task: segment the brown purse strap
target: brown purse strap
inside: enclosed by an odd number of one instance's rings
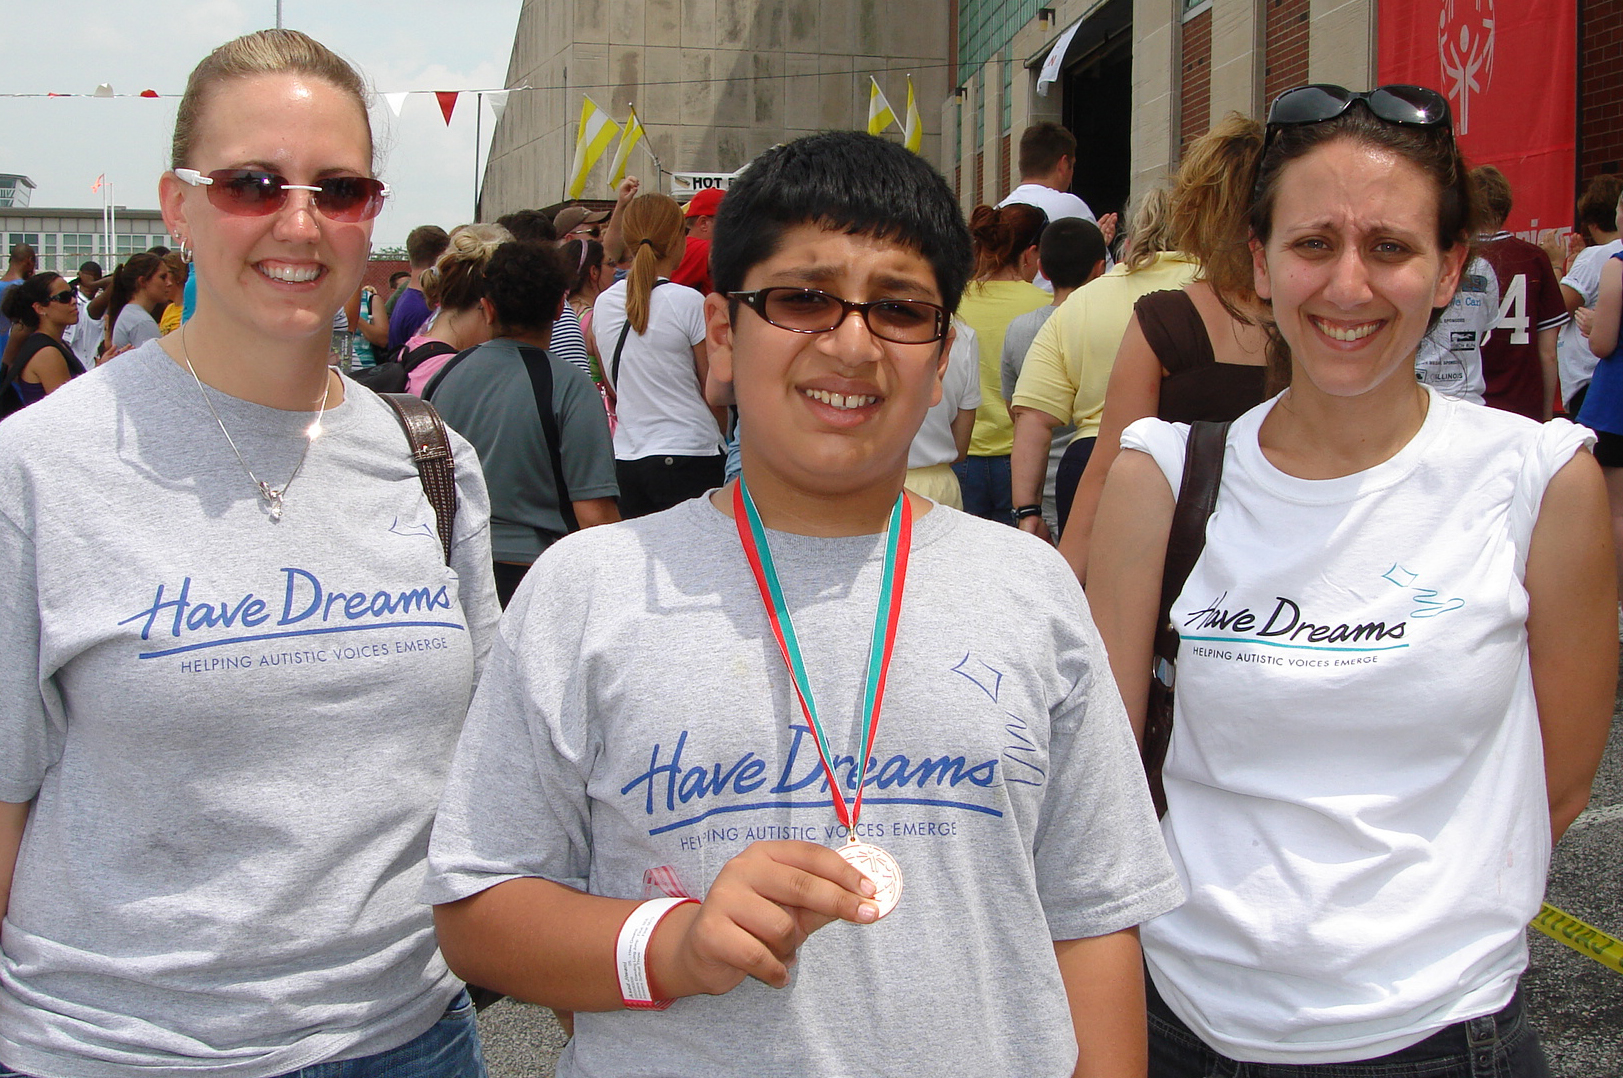
[[[438,532],[446,563],[450,564],[454,521],[458,510],[453,456],[445,424],[435,408],[419,397],[406,393],[378,394],[392,410],[407,436],[424,491],[435,512]]]
[[[1169,533],[1155,638],[1153,675],[1170,689],[1173,683],[1173,668],[1179,648],[1179,634],[1170,619],[1171,606],[1183,588],[1205,545],[1207,522],[1214,509],[1221,481],[1229,422],[1200,421],[1191,425],[1180,489]]]

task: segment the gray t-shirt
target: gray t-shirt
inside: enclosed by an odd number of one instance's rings
[[[111,347],[137,346],[161,336],[159,326],[150,313],[138,304],[130,302],[123,307],[115,324],[111,340]]]
[[[500,338],[478,346],[433,386],[432,401],[448,424],[476,447],[491,497],[491,537],[495,560],[527,565],[567,530],[559,510],[558,492],[530,377],[515,340]],[[612,441],[603,402],[589,376],[548,349],[552,378],[552,410],[558,421],[560,459],[571,501],[618,496]]]
[[[1026,356],[1038,332],[1057,308],[1051,305],[1028,312],[1013,319],[1006,330],[1000,368],[1002,394],[1006,401],[1012,400],[1018,378]],[[1058,531],[1058,518],[1055,492],[1058,467],[1076,431],[1074,424],[1064,424],[1052,430],[1048,463],[1043,490],[1043,516],[1052,533]]]
[[[1139,756],[1077,580],[1051,547],[1025,534],[938,506],[917,520],[901,619],[859,827],[860,836],[891,851],[905,876],[899,908],[876,925],[829,924],[806,941],[785,991],[749,979],[724,996],[680,999],[667,1012],[580,1013],[559,1076],[734,1075],[811,1077],[840,1075],[1069,1076],[1076,1056],[1073,1028],[1051,942],[1119,931],[1174,907],[1182,898],[1148,801]],[[517,877],[541,877],[608,897],[644,898],[646,871],[668,865],[688,892],[702,896],[724,864],[756,839],[802,839],[835,846],[842,839],[824,779],[731,520],[702,497],[653,516],[570,535],[538,559],[509,607],[457,752],[431,845],[425,901],[447,903]],[[851,751],[882,561],[881,537],[815,538],[771,532],[769,537],[843,782],[853,782]]]
[[[499,615],[491,576],[485,488],[471,446],[454,435],[460,507],[449,568],[400,425],[372,393],[350,382],[287,493],[284,518],[274,524],[188,375],[153,342],[77,380],[0,426],[0,801],[35,803],[21,849],[0,947],[0,1061],[24,1073],[69,1078],[198,1073],[263,1078],[329,1059],[365,1055],[404,1043],[431,1026],[460,986],[437,955],[429,912],[416,902],[431,821],[456,738]],[[311,413],[281,412],[208,391],[222,419],[255,473],[279,483],[292,472]]]

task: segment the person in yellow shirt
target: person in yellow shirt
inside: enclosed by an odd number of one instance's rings
[[[166,335],[179,327],[183,320],[183,291],[189,275],[189,267],[184,257],[175,251],[163,256],[163,263],[168,272],[171,284],[171,292],[168,304],[159,320],[160,335]]]
[[[1136,300],[1149,292],[1180,288],[1193,279],[1199,265],[1187,256],[1169,250],[1165,190],[1153,190],[1138,211],[1126,259],[1109,272],[1081,287],[1062,303],[1037,334],[1027,354],[1012,399],[1012,474],[1020,482],[1011,489],[1014,505],[1040,504],[1051,430],[1069,422],[1077,431],[1061,462],[1056,479],[1057,516],[1062,531],[1068,517],[1070,502],[1097,436],[1109,375]],[[1040,515],[1033,512],[1017,522],[1022,528],[1039,534],[1047,532]]]
[[[1005,333],[1011,320],[1049,304],[1049,295],[1031,283],[1039,267],[1038,242],[1048,219],[1041,209],[1027,204],[1013,204],[997,209],[984,205],[975,208],[969,223],[976,256],[975,276],[959,303],[958,317],[975,331],[978,340],[981,393],[967,458],[952,467],[960,482],[965,512],[991,520],[1014,524],[1010,479],[1010,456],[1013,444],[1013,424],[1001,391],[1001,356]]]

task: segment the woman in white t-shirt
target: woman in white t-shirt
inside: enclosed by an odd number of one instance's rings
[[[1613,580],[1604,491],[1586,431],[1560,420],[1545,424],[1445,397],[1415,381],[1413,360],[1423,333],[1454,294],[1474,231],[1467,174],[1453,139],[1446,99],[1419,86],[1384,87],[1364,95],[1321,85],[1290,91],[1273,104],[1249,216],[1256,294],[1269,303],[1291,387],[1233,422],[1206,544],[1169,614],[1180,639],[1163,830],[1190,899],[1141,929],[1150,982],[1151,1070],[1159,1078],[1242,1072],[1241,1062],[1317,1078],[1547,1074],[1515,989],[1527,961],[1525,925],[1540,907],[1551,846],[1584,807],[1608,732],[1618,651],[1610,630]],[[1189,428],[1146,418],[1127,428],[1100,505],[1087,591],[1129,712],[1143,729],[1163,569]]]
[[[702,396],[707,370],[703,297],[698,291],[667,279],[685,253],[683,215],[676,201],[662,194],[643,194],[627,203],[623,224],[626,247],[632,254],[629,275],[602,292],[593,306],[593,331],[602,365],[615,396],[617,421],[614,437],[620,513],[627,519],[663,510],[722,484],[724,469],[718,417]]]

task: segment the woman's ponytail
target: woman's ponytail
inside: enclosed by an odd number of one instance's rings
[[[626,283],[626,317],[635,332],[641,336],[647,330],[651,308],[651,292],[658,279],[659,268],[684,239],[682,211],[675,200],[663,194],[651,193],[637,196],[626,206],[623,224],[624,240],[631,252],[631,266]]]

